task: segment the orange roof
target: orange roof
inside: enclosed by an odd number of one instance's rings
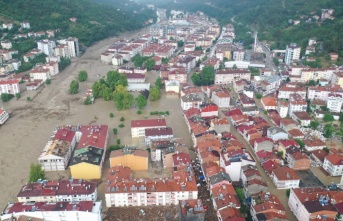
[[[265,107],[266,106],[277,106],[277,99],[273,97],[263,97],[261,100]]]
[[[328,154],[330,155],[326,156],[326,158],[331,164],[336,165],[342,165],[343,163],[343,156],[338,154]]]
[[[285,166],[282,166],[272,170],[272,172],[278,179],[279,180],[300,180],[300,178],[298,174],[294,170],[290,168]]]

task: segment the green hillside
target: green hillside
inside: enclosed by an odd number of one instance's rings
[[[60,34],[67,36],[76,36],[84,45],[89,45],[96,41],[100,40],[107,37],[115,35],[121,32],[134,30],[142,27],[148,18],[154,18],[155,13],[149,9],[145,8],[134,13],[132,9],[135,3],[131,3],[131,7],[127,7],[127,11],[113,5],[107,5],[101,4],[93,0],[36,0],[32,1],[22,0],[0,0],[0,18],[19,22],[25,20],[29,21],[32,27],[30,31],[42,31],[52,29],[61,29]],[[72,23],[69,19],[76,16],[78,22]],[[141,8],[137,4],[136,8]]]

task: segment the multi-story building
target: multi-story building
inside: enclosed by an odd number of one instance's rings
[[[308,138],[310,139],[303,140],[304,145],[305,144],[304,148],[308,151],[310,152],[316,150],[322,150],[325,146],[326,148],[326,143],[319,139],[312,138]]]
[[[338,94],[342,96],[343,98],[343,88],[342,88],[338,85],[334,85],[330,84],[330,85],[324,87],[322,86],[312,86],[308,88],[308,99],[313,100],[313,99],[328,100],[329,96],[329,94]]]
[[[324,160],[323,167],[331,176],[341,176],[343,173],[343,156],[336,153],[332,153],[332,154],[327,155]]]
[[[79,47],[78,38],[74,37],[71,37],[67,39],[67,43],[69,50],[70,55],[71,57],[75,57],[79,56]]]
[[[284,86],[280,88],[279,87],[278,94],[278,98],[281,99],[289,99],[291,94],[298,94],[304,99],[306,98],[306,94],[307,92],[305,87],[294,87]]]
[[[293,112],[299,112],[306,111],[307,109],[307,102],[298,94],[291,94],[289,99],[289,103],[290,103],[288,112],[289,116],[292,116]]]
[[[279,99],[278,104],[277,110],[281,118],[283,118],[287,117],[288,114],[289,102],[280,100]]]
[[[214,91],[212,94],[212,99],[213,103],[214,103],[220,108],[228,108],[230,105],[230,95],[226,90],[222,90],[220,91]]]
[[[244,79],[248,81],[250,81],[251,76],[251,72],[249,70],[237,69],[222,69],[224,70],[220,70],[216,71],[215,76],[215,81],[214,79],[215,84],[219,84],[224,85],[230,84],[237,80]]]
[[[164,119],[146,119],[144,120],[132,120],[131,123],[131,136],[134,137],[144,137],[145,135],[145,131],[146,129],[159,128],[166,128],[166,120]]]
[[[296,43],[292,43],[288,45],[287,44],[285,58],[284,62],[288,65],[292,64],[293,62],[299,60],[300,58],[301,47],[299,45],[298,47]]]
[[[44,81],[51,78],[50,69],[42,67],[42,66],[34,68],[30,72],[30,77],[31,81],[38,80],[42,80]]]
[[[23,203],[9,203],[6,207],[1,215],[1,220],[6,220],[16,218],[17,220],[21,216],[33,217],[37,219],[45,220],[64,221],[64,220],[73,221],[85,220],[90,221],[102,221],[102,202],[84,201],[80,202],[61,202],[53,203],[49,202]]]
[[[276,110],[277,108],[277,99],[273,97],[263,97],[261,100],[262,106],[263,106],[265,110]]]
[[[69,180],[65,180],[49,181],[45,180],[39,181],[33,183],[29,183],[23,186],[17,196],[17,200],[22,203],[39,202],[66,202],[93,201],[97,201],[97,183],[85,181],[81,179],[71,179]]]
[[[183,110],[187,110],[194,107],[197,108],[201,107],[200,106],[203,102],[202,98],[198,95],[196,94],[189,94],[181,97],[181,106]]]
[[[6,122],[9,117],[9,114],[2,108],[0,108],[0,125],[2,125]]]
[[[313,187],[309,188],[291,188],[288,204],[291,210],[295,216],[297,220],[305,221],[316,220],[335,220],[337,215],[339,213],[337,207],[334,205],[341,204],[342,200],[342,191],[329,191],[322,187]]]
[[[343,87],[343,72],[341,71],[339,72],[335,72],[332,76],[332,84],[339,85],[342,89]]]
[[[282,166],[275,169],[273,169],[270,176],[275,185],[277,189],[282,189],[297,188],[299,187],[300,179],[299,175],[294,170],[290,168],[285,166]]]
[[[236,61],[244,61],[245,51],[243,50],[235,50],[233,53],[233,60]]]
[[[281,202],[277,196],[269,193],[270,192],[260,192],[251,196],[252,203],[251,206],[250,211],[252,218],[253,221],[265,220],[287,220],[287,219],[285,215],[285,209]],[[266,218],[267,213],[270,218],[266,219]]]
[[[71,56],[69,50],[69,48],[67,44],[63,44],[59,45],[54,48],[54,52],[55,56],[58,56],[66,58],[70,58]]]
[[[111,152],[110,157],[110,166],[113,167],[120,165],[130,167],[133,171],[140,170],[148,170],[148,155],[149,155],[148,151],[144,150],[138,150],[137,148],[128,146],[130,147],[125,147],[121,150],[116,150]]]
[[[331,112],[341,112],[343,101],[343,96],[339,94],[330,93],[329,95],[328,93],[328,99],[326,100],[327,102],[327,107],[330,111]]]
[[[196,180],[191,165],[179,165],[174,168],[172,178],[151,179],[147,178],[135,179],[133,177],[132,171],[130,168],[122,166],[117,166],[109,169],[107,176],[105,190],[106,207],[137,206],[169,205],[177,205],[180,200],[197,199],[198,197],[198,190],[196,184]]]
[[[200,221],[204,221],[205,219],[205,211],[204,206],[202,203],[201,199],[190,199],[188,200],[183,200],[179,201],[178,213],[179,215],[179,221],[189,221],[193,220]]]
[[[38,40],[37,45],[38,49],[48,56],[53,56],[54,54],[54,49],[56,46],[56,45],[55,41],[47,40],[48,39],[44,39],[39,41]]]
[[[286,148],[286,153],[285,158],[288,164],[288,168],[289,167],[295,170],[308,170],[310,169],[311,161],[308,156],[297,147],[293,146],[292,146],[287,149]]]
[[[150,146],[151,141],[157,140],[160,139],[170,139],[174,137],[172,128],[170,127],[166,127],[164,128],[153,128],[145,129],[145,142],[146,146]]]
[[[296,112],[294,111],[291,116],[291,117],[294,121],[298,121],[299,122],[301,126],[309,126],[312,119],[312,117],[305,111]]]
[[[180,82],[176,80],[166,80],[165,83],[165,88],[166,94],[178,94],[176,95],[180,94]]]
[[[64,170],[67,168],[71,155],[74,150],[76,143],[76,132],[72,130],[63,128],[59,128],[53,132],[51,138],[47,143],[40,155],[38,159],[39,163],[42,167],[43,170],[48,171],[53,171]]]
[[[0,94],[7,93],[7,94],[11,94],[16,95],[14,94],[20,93],[20,89],[19,84],[20,81],[17,79],[11,79],[9,80],[0,80]]]

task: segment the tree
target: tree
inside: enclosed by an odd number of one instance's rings
[[[109,145],[108,151],[111,152],[111,151],[123,149],[123,146],[117,145],[111,145],[110,147]]]
[[[134,98],[133,95],[127,92],[115,92],[114,97],[114,101],[116,106],[118,110],[125,110],[131,108],[134,102]]]
[[[51,79],[46,79],[45,82],[45,84],[50,85],[51,83]]]
[[[191,77],[192,82],[197,86],[201,86],[202,85],[201,76],[197,73],[193,73]]]
[[[78,93],[79,85],[78,81],[74,80],[70,83],[69,93],[72,94],[76,94]]]
[[[282,157],[283,155],[283,151],[278,151],[277,154],[278,157]]]
[[[29,96],[25,99],[28,101],[31,101],[31,98]]]
[[[16,93],[15,95],[17,99],[17,100],[21,98],[21,93]]]
[[[339,120],[342,124],[343,122],[343,112],[341,112],[339,118]]]
[[[275,65],[277,67],[278,67],[280,62],[279,61],[275,56],[273,59],[274,66]]]
[[[201,46],[196,46],[195,49],[195,51],[202,51],[203,50]]]
[[[321,110],[325,111],[329,111],[329,108],[326,106],[320,106]]]
[[[145,96],[141,95],[137,95],[139,96],[136,98],[136,103],[138,108],[141,110],[145,108],[147,104],[147,98],[146,100]]]
[[[69,58],[63,57],[60,59],[59,65],[58,63],[59,69],[59,71],[63,71],[69,64],[70,66],[71,60]]]
[[[162,81],[161,77],[157,77],[156,81],[155,82],[155,86],[161,89],[162,85]]]
[[[13,98],[15,96],[13,94],[3,93],[1,95],[1,99],[3,102],[7,102]]]
[[[79,82],[83,82],[87,80],[88,76],[88,73],[84,70],[83,70],[79,72],[78,79]]]
[[[287,189],[286,191],[286,195],[288,199],[289,198],[291,189]]]
[[[315,86],[316,85],[316,81],[314,80],[310,80],[308,84],[310,86]]]
[[[30,166],[29,178],[29,182],[38,182],[36,181],[40,179],[43,180],[45,179],[45,173],[40,164],[36,164],[32,163]]]
[[[179,40],[178,43],[178,47],[182,47],[184,44],[185,43],[181,40]]]
[[[151,71],[155,66],[155,60],[151,58],[149,59],[145,62],[145,65],[148,71]]]
[[[90,96],[87,96],[83,103],[84,105],[88,105],[92,104],[92,100]]]
[[[160,99],[161,95],[160,93],[160,89],[157,87],[155,86],[151,88],[149,92],[150,96],[150,100],[153,101]]]
[[[109,114],[110,118],[113,118],[115,116],[113,115],[115,114],[111,113]]]
[[[326,124],[324,127],[323,136],[326,138],[332,138],[333,132],[334,132],[334,128],[333,128],[332,124]]]
[[[162,63],[164,64],[168,64],[169,60],[168,58],[162,58]]]
[[[326,122],[334,121],[334,116],[331,114],[325,114],[323,118],[323,121]]]
[[[262,97],[262,94],[258,93],[257,95],[256,93],[256,98],[259,99],[263,98]]]
[[[304,148],[305,145],[303,141],[299,139],[295,139],[295,140],[299,145],[301,149]]]
[[[210,52],[210,48],[207,48],[206,51],[207,53]]]
[[[118,138],[116,141],[117,145],[120,145],[121,144],[121,140]]]
[[[291,81],[289,77],[287,77],[286,80],[286,82],[290,82]]]
[[[118,129],[117,128],[113,128],[113,134],[116,135],[117,135]]]
[[[126,118],[122,117],[121,116],[120,121],[124,122],[122,121],[125,121],[125,119]]]
[[[203,67],[201,74],[202,81],[202,85],[212,85],[214,82],[215,75],[215,71],[213,66],[207,66]]]
[[[237,65],[235,63],[232,68],[233,69],[237,69]]]
[[[320,124],[318,121],[311,121],[310,123],[310,127],[315,130],[317,129]]]

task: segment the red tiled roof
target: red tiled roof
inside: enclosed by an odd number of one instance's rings
[[[330,155],[326,156],[326,158],[331,164],[336,165],[343,165],[343,156],[338,154],[328,154]]]
[[[54,137],[54,140],[63,140],[65,141],[72,142],[72,140],[73,140],[75,136],[75,132],[71,130],[62,128],[63,129],[59,129],[56,133]]]
[[[79,142],[77,146],[77,150],[78,149],[82,148],[86,146],[91,146],[102,149],[106,148],[107,139],[108,135],[108,126],[106,125],[90,125],[88,126],[80,126],[80,130],[79,130],[82,134],[82,135]]]
[[[164,119],[147,119],[143,120],[132,120],[131,123],[131,128],[140,127],[166,127],[166,120]]]
[[[180,164],[184,164],[186,165],[188,164],[186,163],[191,164],[191,162],[190,155],[186,153],[181,152],[181,153],[174,154],[172,157],[173,157],[173,165],[176,166]]]

